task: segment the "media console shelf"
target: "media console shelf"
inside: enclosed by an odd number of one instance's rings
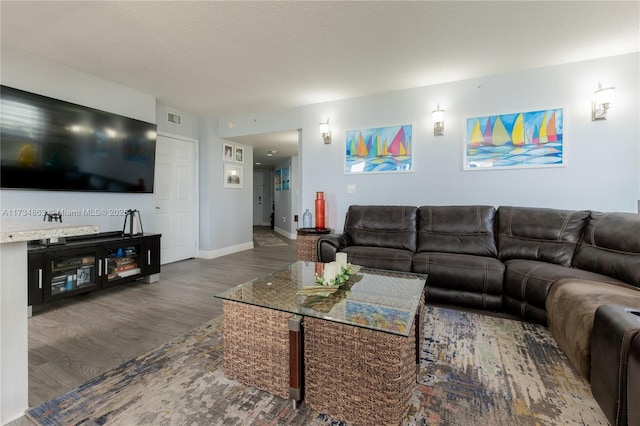
[[[29,314],[32,307],[79,294],[95,291],[141,279],[149,283],[158,281],[160,270],[160,234],[148,234],[123,237],[121,232],[109,232],[97,234],[67,238],[65,245],[43,245],[38,241],[31,241],[28,245],[28,298]]]

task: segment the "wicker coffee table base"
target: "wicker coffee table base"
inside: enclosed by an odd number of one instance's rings
[[[290,350],[289,319],[293,316],[288,313],[231,301],[224,301],[223,306],[224,325],[223,332],[224,345],[223,356],[223,368],[226,376],[246,384],[266,391],[274,395],[289,399],[290,371]]]
[[[304,321],[304,346],[305,402],[309,407],[337,418],[351,425],[401,425],[407,415],[412,390],[416,382],[416,347],[415,322],[412,327],[411,334],[407,337],[306,317]]]
[[[312,408],[353,425],[401,425],[407,415],[412,390],[416,382],[417,349],[421,332],[416,337],[416,324],[422,324],[422,303],[407,337],[310,317],[305,317],[271,309],[225,300],[223,304],[224,326],[223,370],[226,376],[284,398],[292,398],[295,408],[303,393],[306,404]],[[301,382],[304,374],[304,390]]]

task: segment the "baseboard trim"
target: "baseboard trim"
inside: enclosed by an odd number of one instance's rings
[[[223,256],[255,248],[253,242],[245,243],[220,249],[206,251],[201,249],[198,253],[198,258],[208,259],[212,259]]]
[[[280,228],[276,227],[274,227],[274,232],[275,232],[286,237],[286,238],[294,240],[296,239],[296,234],[291,234],[284,230]]]

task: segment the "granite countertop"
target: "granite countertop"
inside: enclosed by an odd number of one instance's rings
[[[85,235],[98,233],[100,228],[96,225],[74,225],[55,222],[29,222],[7,221],[0,222],[0,243],[6,243],[28,241],[56,237],[64,237]]]

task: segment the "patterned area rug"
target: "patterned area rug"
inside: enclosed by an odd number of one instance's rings
[[[288,244],[277,236],[268,228],[254,228],[253,235],[254,244],[261,247],[270,247],[287,246]]]
[[[555,344],[548,330],[540,325],[428,306],[425,313],[424,339],[419,379],[414,389],[406,425],[608,425],[607,421],[591,395],[589,386],[581,379]],[[28,416],[38,425],[334,425],[343,423],[314,411],[303,405],[295,411],[289,401],[225,378],[222,372],[222,318],[219,317],[167,343],[100,376],[72,391],[28,411]]]

